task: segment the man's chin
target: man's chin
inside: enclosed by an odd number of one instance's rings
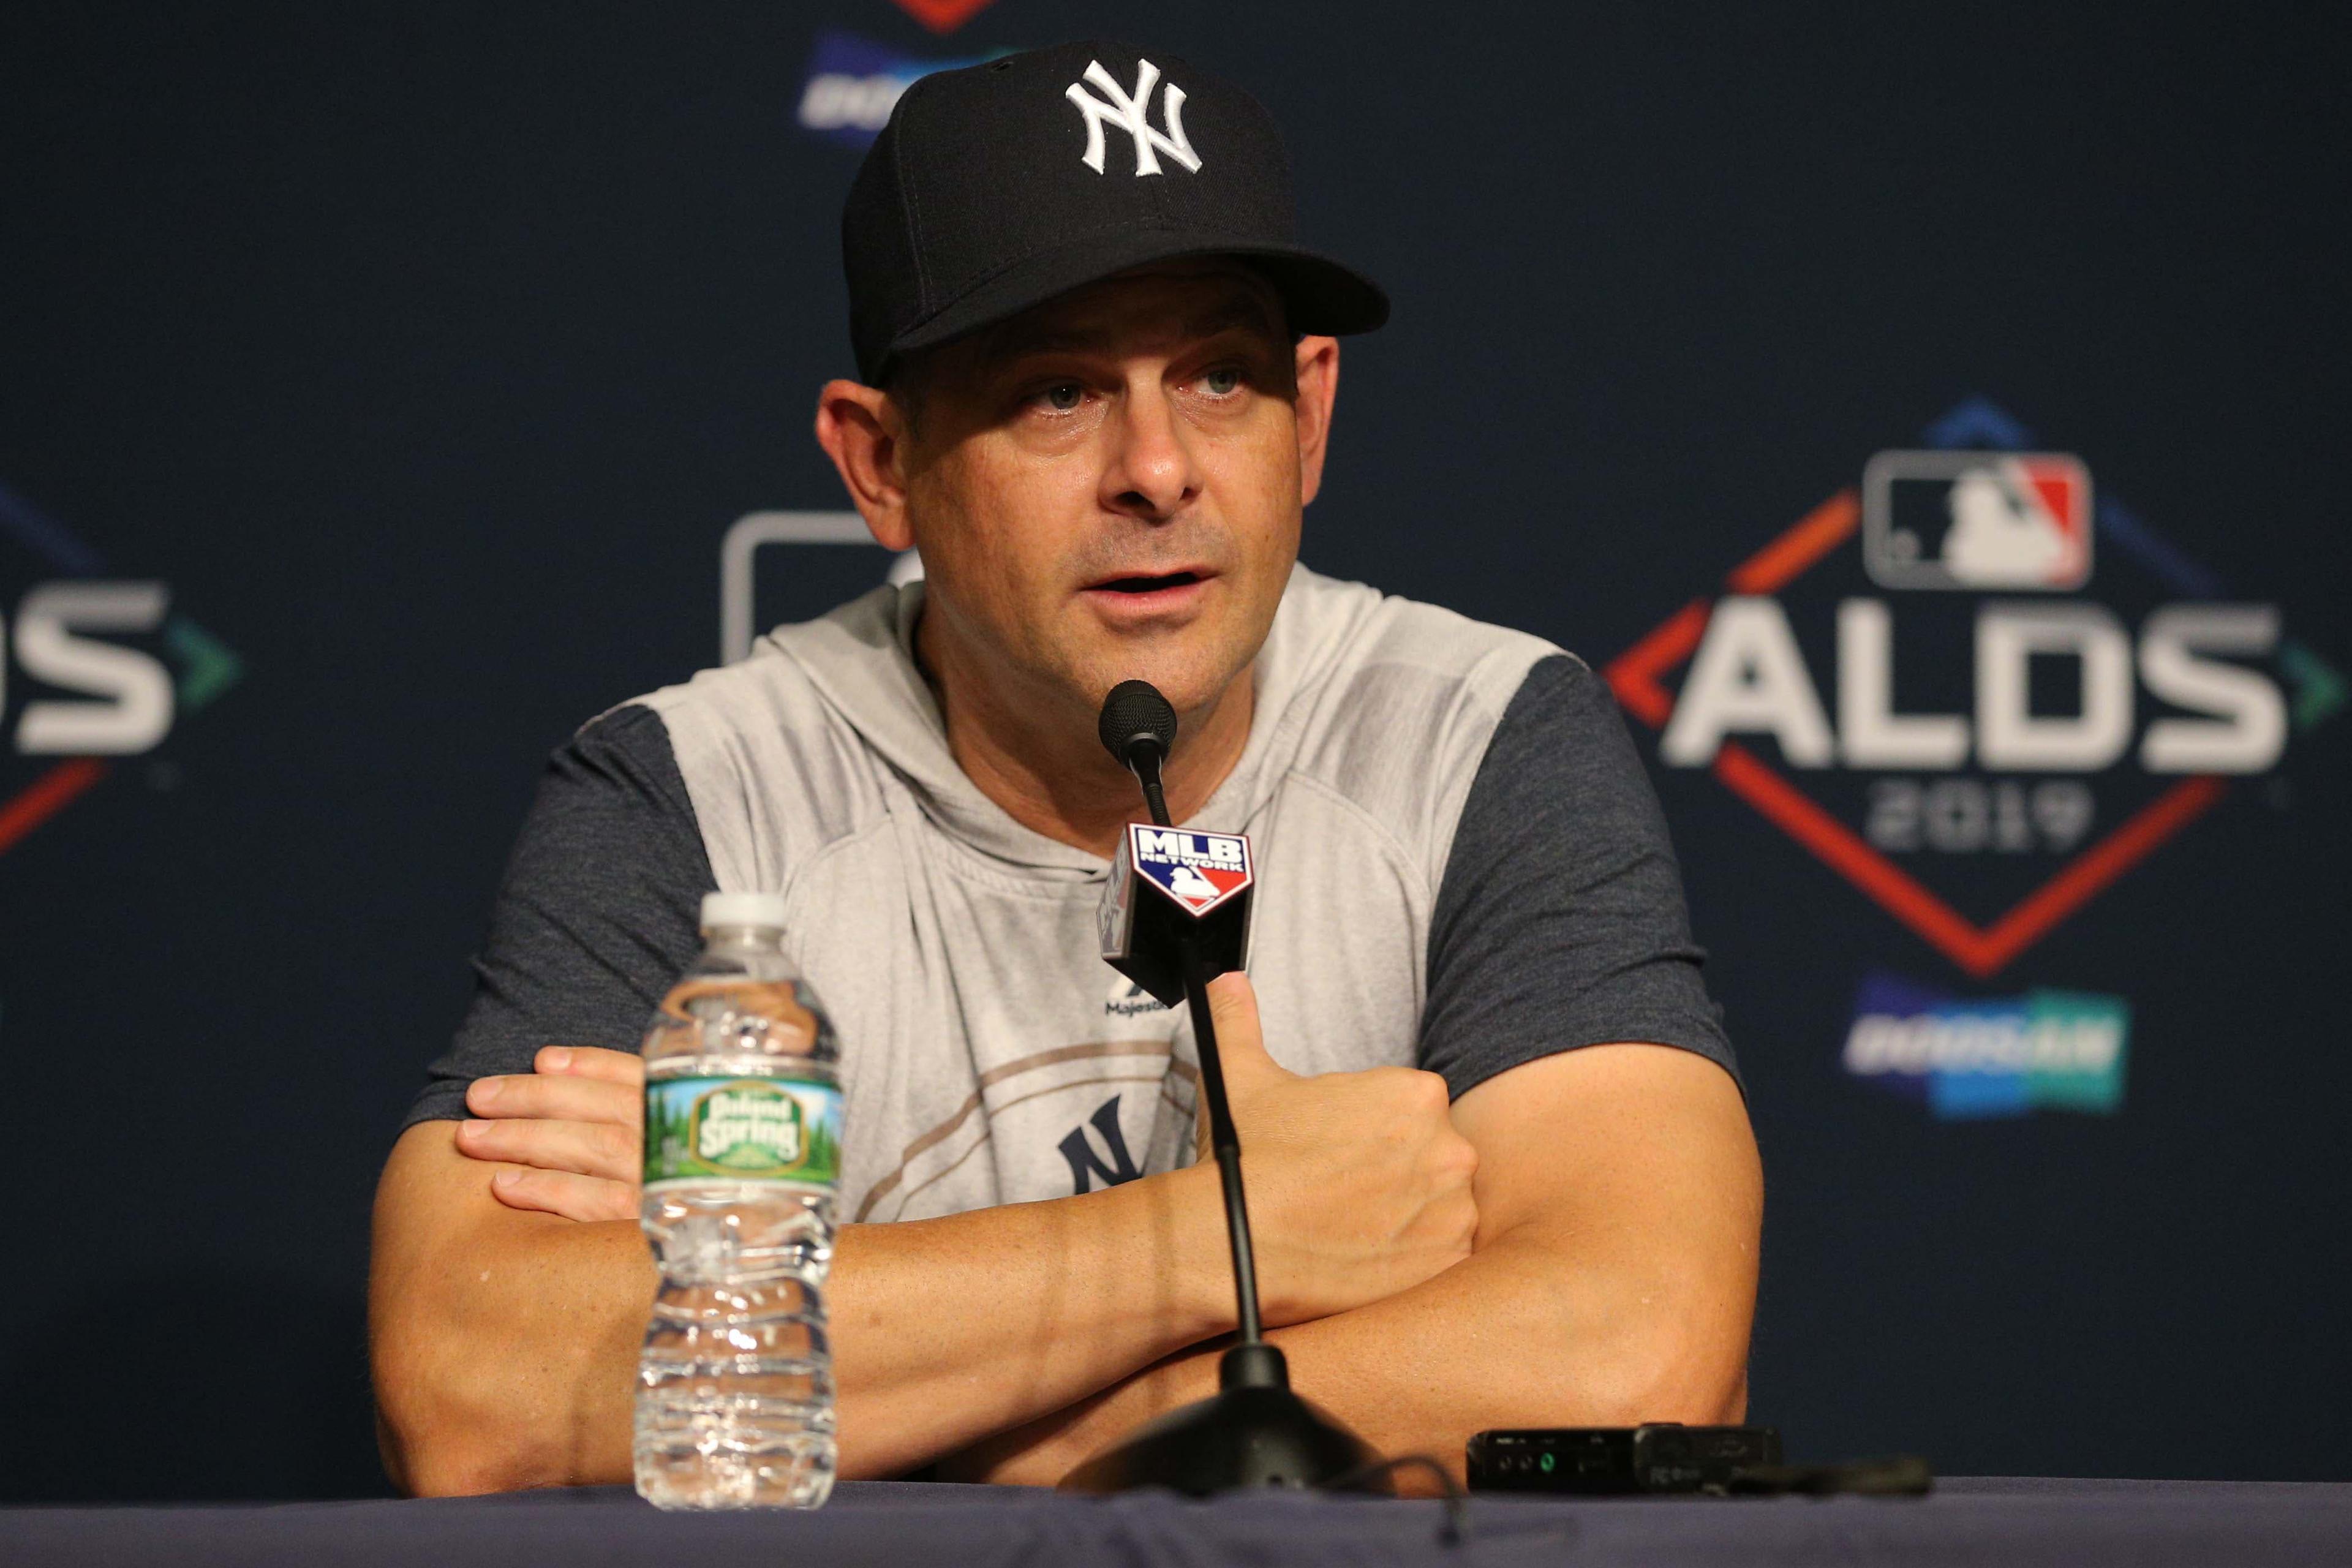
[[[1272,605],[1265,605],[1267,625],[1255,624],[1248,596],[1236,592],[1238,579],[1217,575],[1195,584],[1176,603],[1139,605],[1097,590],[1082,590],[1065,603],[1060,625],[1070,639],[1064,647],[1075,657],[1064,667],[1080,674],[1078,684],[1095,704],[1121,680],[1142,679],[1157,687],[1182,716],[1213,707],[1236,677],[1247,669],[1270,627]]]
[[[1097,701],[1120,681],[1145,679],[1161,691],[1180,714],[1190,714],[1215,704],[1238,672],[1226,656],[1223,642],[1213,647],[1199,646],[1200,639],[1164,637],[1129,638],[1098,649],[1087,662],[1092,676],[1085,683]]]

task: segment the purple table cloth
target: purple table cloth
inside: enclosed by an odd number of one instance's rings
[[[1478,1496],[1469,1505],[1461,1545],[1442,1543],[1438,1504],[1275,1494],[1193,1502],[1159,1492],[1100,1500],[1032,1490],[900,1483],[843,1484],[824,1510],[804,1513],[664,1516],[622,1488],[547,1491],[478,1499],[264,1505],[14,1509],[0,1510],[0,1563],[14,1568],[165,1563],[280,1568],[426,1563],[468,1568],[595,1568],[599,1565],[855,1567],[987,1568],[1015,1564],[1207,1568],[1211,1565],[1526,1564],[2004,1564],[2190,1565],[2352,1563],[2352,1484],[1979,1479],[1945,1480],[1929,1499],[1550,1500]]]

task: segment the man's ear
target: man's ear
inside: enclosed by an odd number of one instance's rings
[[[905,505],[908,435],[903,413],[887,392],[845,379],[829,381],[821,390],[814,422],[815,439],[835,465],[852,500],[878,544],[896,552],[914,547]]]
[[[1295,416],[1299,447],[1302,505],[1311,502],[1318,492],[1326,453],[1339,374],[1339,345],[1334,337],[1307,335],[1295,344],[1297,393]]]

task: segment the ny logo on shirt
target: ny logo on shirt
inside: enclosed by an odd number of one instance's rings
[[[1086,1124],[1074,1129],[1060,1142],[1059,1150],[1070,1166],[1075,1195],[1089,1192],[1093,1176],[1099,1176],[1105,1188],[1136,1180],[1142,1174],[1132,1159],[1119,1122],[1120,1096],[1115,1094],[1095,1111],[1088,1120],[1110,1152],[1108,1163],[1098,1155],[1087,1135]]]
[[[1106,124],[1128,132],[1134,143],[1137,176],[1156,175],[1161,172],[1157,154],[1163,153],[1192,173],[1202,166],[1183,130],[1181,112],[1187,95],[1171,81],[1162,94],[1162,111],[1167,129],[1164,133],[1149,125],[1148,111],[1150,90],[1160,80],[1160,69],[1149,60],[1139,60],[1137,85],[1132,95],[1126,92],[1098,61],[1090,62],[1082,80],[1102,89],[1108,101],[1087,93],[1081,82],[1069,84],[1066,95],[1085,115],[1088,137],[1082,161],[1098,175],[1106,172]]]

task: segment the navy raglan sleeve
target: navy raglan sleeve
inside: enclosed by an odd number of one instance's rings
[[[466,1088],[478,1076],[530,1072],[538,1048],[558,1044],[635,1050],[656,1002],[698,954],[699,900],[715,886],[692,806],[661,718],[649,709],[632,705],[615,710],[586,726],[553,754],[496,898],[486,947],[476,959],[474,995],[448,1051],[428,1067],[428,1081],[402,1124],[465,1117]]]
[[[1598,1043],[1647,1042],[1691,1049],[1738,1075],[1732,1048],[1699,976],[1704,952],[1692,942],[1678,870],[1657,802],[1606,685],[1580,661],[1561,654],[1533,665],[1491,738],[1454,837],[1431,921],[1420,1065],[1444,1077],[1454,1096],[1528,1060]]]

